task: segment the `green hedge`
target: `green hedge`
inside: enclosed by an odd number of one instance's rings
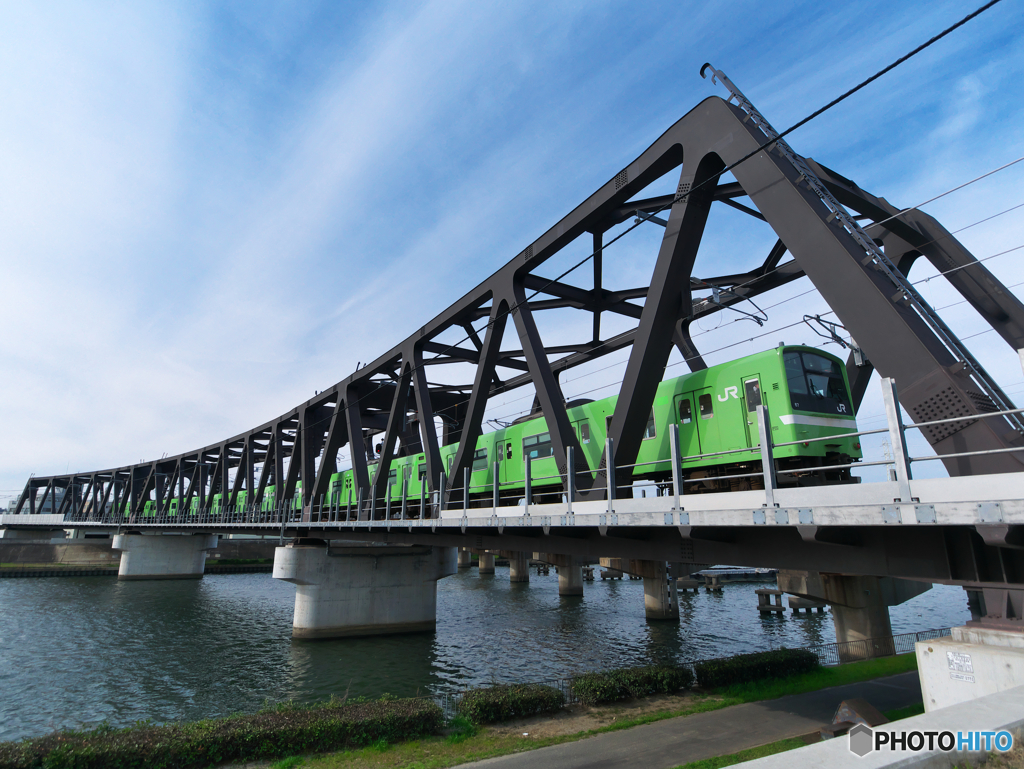
[[[693,685],[693,672],[687,667],[659,666],[643,666],[645,667],[626,668],[597,673],[587,673],[574,677],[572,684],[572,690],[576,700],[587,706],[603,703],[638,698],[661,693],[673,693]]]
[[[564,696],[561,691],[552,687],[538,684],[512,684],[467,691],[457,705],[457,713],[465,716],[475,723],[484,724],[554,712],[564,707]]]
[[[697,683],[703,688],[715,688],[769,678],[784,678],[789,676],[813,671],[819,668],[820,664],[816,655],[808,650],[783,648],[776,650],[735,656],[730,658],[702,662],[695,665]]]
[[[341,705],[333,703],[309,707],[283,707],[259,713],[171,726],[140,726],[123,729],[102,728],[84,732],[59,732],[45,737],[17,742],[0,743],[0,769],[196,769],[224,762],[272,759],[299,753],[325,752],[368,745],[382,740],[392,742],[440,733],[444,725],[443,712],[436,704],[420,699],[383,699],[378,701]]]

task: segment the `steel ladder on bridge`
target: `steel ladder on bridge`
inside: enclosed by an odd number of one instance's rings
[[[705,64],[700,71],[703,78],[709,70],[712,74],[712,82],[719,82],[732,93],[727,102],[735,99],[738,106],[769,140],[768,152],[774,149],[793,166],[800,175],[796,183],[803,181],[831,212],[827,221],[837,220],[865,253],[862,264],[870,263],[887,277],[897,289],[897,295],[920,316],[959,363],[993,402],[995,411],[1013,411],[1016,407],[980,363],[883,251],[831,193],[802,157],[793,150],[750,101],[726,75],[709,64]],[[1024,434],[1024,419],[1019,413],[1006,416],[1018,431]]]

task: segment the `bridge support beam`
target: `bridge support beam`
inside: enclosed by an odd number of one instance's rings
[[[329,546],[324,541],[312,539],[276,548],[273,577],[296,584],[293,638],[311,639],[383,635],[433,631],[436,626],[436,580],[456,573],[455,547]]]
[[[785,592],[830,603],[838,643],[856,642],[840,648],[840,658],[845,661],[893,655],[895,651],[891,640],[892,632],[888,607],[900,604],[930,589],[931,584],[887,577],[841,575],[781,570],[778,576],[779,589]]]
[[[510,582],[515,583],[529,583],[530,579],[529,574],[529,568],[530,554],[518,551],[512,551],[507,554],[510,567]]]
[[[470,568],[472,565],[471,551],[462,547],[458,551],[457,562],[457,568],[460,569]]]
[[[118,580],[178,579],[201,579],[204,574],[207,551],[217,547],[218,537],[214,534],[188,534],[184,535],[166,534],[151,535],[123,534],[113,537],[112,548],[121,552]]]
[[[483,551],[478,554],[479,573],[480,575],[491,574],[495,574],[495,556],[491,553]]]

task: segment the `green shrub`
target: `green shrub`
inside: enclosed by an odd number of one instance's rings
[[[819,668],[820,664],[816,655],[808,650],[783,648],[776,650],[735,656],[730,658],[701,662],[695,665],[697,683],[703,688],[715,688],[770,678],[783,678],[794,675],[813,671]]]
[[[590,706],[602,703],[638,698],[661,693],[672,693],[691,686],[693,682],[693,672],[687,667],[659,666],[645,666],[641,667],[619,669],[598,673],[587,673],[574,677],[572,684],[573,695],[582,704]]]
[[[447,744],[458,744],[476,735],[478,730],[477,727],[470,719],[463,715],[456,715],[449,724],[446,740]]]
[[[463,696],[457,707],[457,712],[478,724],[491,723],[545,713],[555,712],[564,706],[564,695],[558,689],[538,684],[512,684],[467,691]]]
[[[163,726],[143,725],[121,729],[102,728],[90,731],[68,731],[19,742],[0,743],[0,769],[136,769],[192,769],[225,762],[274,759],[301,753],[316,753],[399,741],[441,733],[444,724],[443,711],[436,705],[426,700],[406,699],[348,704],[329,703],[310,707],[283,707],[258,713],[180,725]]]

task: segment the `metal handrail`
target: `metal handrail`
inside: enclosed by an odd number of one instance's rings
[[[880,460],[882,461],[864,462],[860,462],[836,465],[799,468],[794,469],[777,471],[777,475],[790,474],[794,474],[804,472],[813,472],[829,470],[859,468],[892,464],[892,460]]]
[[[908,457],[909,461],[914,462],[941,460],[961,457],[1009,453],[1024,453],[1024,446],[1020,447],[1015,447],[967,452],[920,457]]]

